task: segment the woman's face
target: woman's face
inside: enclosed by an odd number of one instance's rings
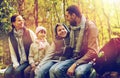
[[[24,26],[24,18],[23,20],[22,15],[21,17],[20,15],[16,17],[16,21],[12,23],[14,24],[12,25],[14,25],[16,30],[22,29]]]
[[[61,25],[57,27],[57,34],[58,36],[63,38],[67,36],[67,31],[64,26]]]

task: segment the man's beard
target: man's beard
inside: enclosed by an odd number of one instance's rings
[[[76,21],[72,21],[71,23],[70,21],[70,25],[73,26],[77,26],[77,25]]]

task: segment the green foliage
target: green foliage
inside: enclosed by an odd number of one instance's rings
[[[38,0],[38,25],[41,25],[47,28],[48,32],[48,40],[52,41],[53,36],[54,38],[53,31],[54,33],[53,29],[56,23],[58,23],[58,22],[67,24],[64,17],[65,11],[66,8],[70,5],[75,4],[79,6],[83,14],[89,19],[94,21],[99,30],[99,39],[100,45],[102,45],[111,38],[120,36],[119,33],[120,27],[119,29],[120,23],[119,17],[120,13],[119,11],[120,9],[119,5],[120,1],[118,0],[107,0],[109,1],[103,0],[97,0],[99,1],[93,0]],[[10,29],[10,16],[16,11],[17,13],[17,8],[19,5],[18,6],[17,0],[1,0],[0,11],[0,32],[3,32],[7,33]],[[27,27],[33,30],[34,32],[35,28],[35,21],[34,17],[35,15],[34,8],[35,3],[34,0],[25,0],[24,2],[25,6],[24,4],[23,17],[25,18]]]
[[[11,16],[14,12],[13,6],[12,8],[6,0],[3,0],[0,6],[1,7],[0,10],[0,21],[1,19],[0,24],[0,33],[8,33],[10,29],[10,18]]]

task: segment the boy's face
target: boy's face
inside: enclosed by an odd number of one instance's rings
[[[57,34],[58,36],[63,38],[67,36],[67,31],[64,26],[61,25],[57,27]]]

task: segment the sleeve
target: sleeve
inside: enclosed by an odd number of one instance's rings
[[[41,60],[40,64],[38,65],[39,67],[43,65],[46,61],[51,60],[54,55],[55,51],[55,46],[54,41],[50,46],[49,43],[46,49],[46,53],[45,57]]]
[[[11,43],[10,38],[8,38],[9,46],[11,58],[13,65],[14,69],[15,68],[19,66],[19,61],[18,63],[17,58],[15,52]]]
[[[33,42],[34,42],[37,37],[36,37],[35,33],[31,30],[29,28],[30,35]]]
[[[98,44],[98,30],[95,24],[91,22],[88,27],[87,31],[85,33],[87,32],[87,36],[86,34],[87,38],[87,43],[88,41],[87,46],[88,46],[86,51],[87,51],[85,55],[76,61],[77,64],[86,63],[87,63],[91,61],[97,57],[98,51],[99,50],[98,47],[99,49]]]
[[[28,61],[29,59],[29,64],[35,63],[34,62],[34,58],[33,60],[34,54],[34,45],[33,44],[35,43],[32,43],[30,47]]]

